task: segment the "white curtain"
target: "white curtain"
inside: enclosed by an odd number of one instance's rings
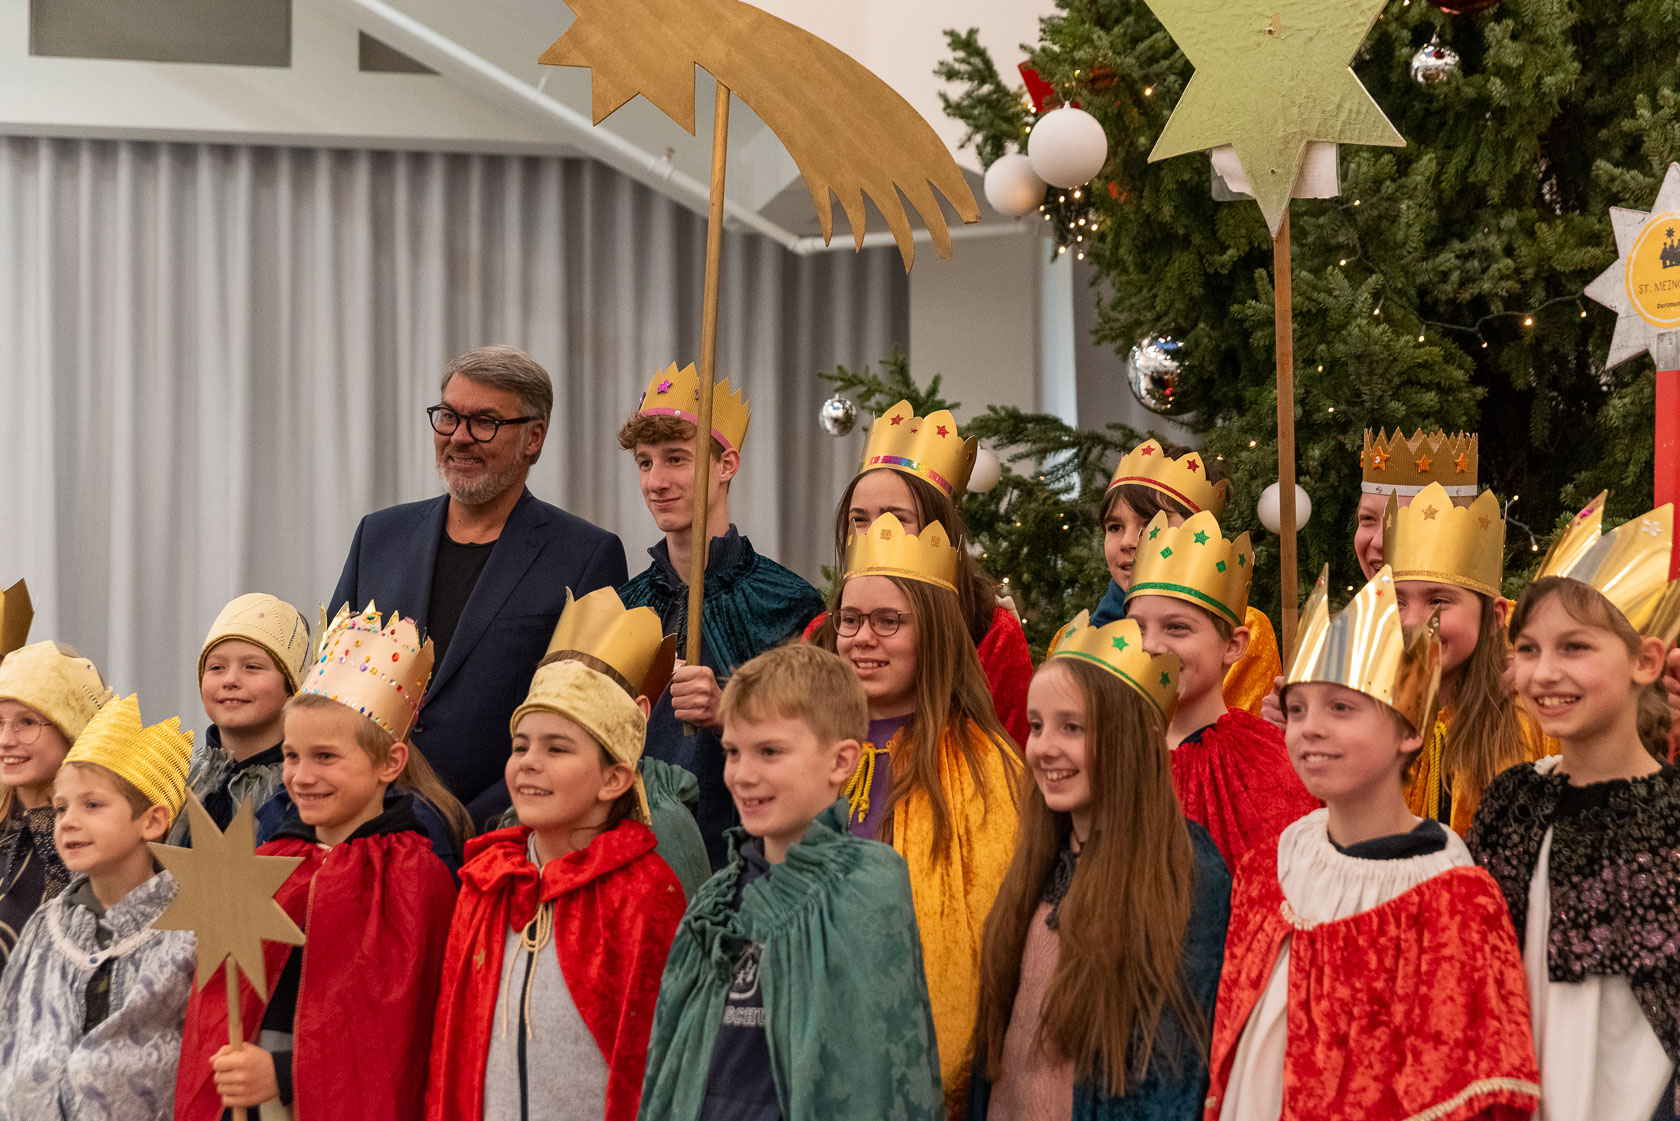
[[[531,352],[553,375],[557,404],[545,451],[528,484],[535,494],[620,533],[634,574],[656,536],[615,433],[657,367],[697,359],[705,219],[592,162],[531,157],[0,138],[0,586],[26,576],[38,610],[31,638],[69,641],[94,658],[118,691],[139,690],[147,719],[179,712],[188,726],[203,725],[195,681],[198,646],[217,609],[239,592],[269,590],[313,614],[334,586],[357,519],[375,509],[440,493],[424,408],[438,400],[438,377],[451,356],[484,343],[507,342]],[[821,435],[815,414],[827,391],[816,370],[873,361],[907,338],[907,285],[894,250],[795,256],[762,237],[732,233],[725,241],[718,369],[749,394],[754,414],[731,515],[757,547],[816,581],[831,556],[831,509],[861,452],[860,438]]]

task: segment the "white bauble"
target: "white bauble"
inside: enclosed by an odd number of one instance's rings
[[[1002,464],[994,452],[982,446],[978,450],[966,490],[972,493],[982,493],[991,490],[1001,480]]]
[[[987,168],[984,178],[984,193],[988,202],[997,212],[1010,217],[1018,217],[1031,212],[1042,204],[1047,187],[1045,181],[1037,175],[1028,156],[1018,153],[1011,153],[1000,158]]]
[[[1102,169],[1108,155],[1108,140],[1101,124],[1090,114],[1079,108],[1063,107],[1044,115],[1033,128],[1028,140],[1028,152],[1034,172],[1046,182],[1060,188],[1074,188],[1086,183]]]
[[[1275,534],[1281,532],[1280,499],[1280,487],[1278,483],[1272,483],[1262,493],[1257,504],[1257,513],[1260,521],[1267,530]],[[1305,490],[1298,485],[1295,487],[1296,527],[1304,526],[1310,518],[1312,507],[1310,498]]]

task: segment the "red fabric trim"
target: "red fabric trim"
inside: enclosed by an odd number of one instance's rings
[[[303,1121],[416,1121],[422,1113],[438,977],[455,889],[449,873],[421,833],[405,832],[347,841],[326,851],[301,839],[281,839],[259,847],[259,854],[304,858],[275,896],[306,936],[294,1033],[294,1111]],[[209,1058],[227,1042],[225,973],[220,972],[189,1001],[177,1085],[176,1121],[219,1121],[223,1108],[209,1071]],[[241,1012],[246,1041],[256,1040],[268,998],[243,983]],[[271,992],[293,947],[264,943],[266,980]]]
[[[507,934],[528,924],[540,902],[555,902],[554,946],[570,995],[608,1065],[605,1121],[634,1121],[639,1105],[653,1015],[667,954],[684,910],[684,896],[676,876],[654,852],[655,838],[647,826],[628,820],[580,851],[549,862],[540,873],[527,857],[528,830],[518,826],[488,834],[470,843],[442,972],[425,1116],[432,1121],[482,1117],[486,1069]]]
[[[1185,816],[1205,826],[1230,868],[1254,847],[1275,847],[1280,834],[1289,824],[1320,806],[1306,790],[1290,762],[1282,730],[1244,710],[1232,708],[1204,733],[1200,743],[1180,745],[1171,752],[1173,783]]]

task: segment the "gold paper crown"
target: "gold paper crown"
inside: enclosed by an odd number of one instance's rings
[[[1680,581],[1669,581],[1673,533],[1673,507],[1668,503],[1600,535],[1607,492],[1601,492],[1568,526],[1550,548],[1535,578],[1566,577],[1588,584],[1607,598],[1642,635],[1660,638],[1671,644],[1680,630]]]
[[[659,614],[651,607],[626,608],[614,588],[602,587],[576,600],[568,587],[566,603],[547,648],[547,655],[586,654],[611,667],[634,691],[656,700],[670,678],[675,658],[676,636],[665,636]]]
[[[111,699],[112,693],[92,661],[53,641],[46,640],[21,647],[7,655],[0,663],[0,699],[14,700],[34,709],[57,727],[67,740],[74,742],[101,707]]]
[[[295,607],[267,593],[248,593],[237,597],[224,607],[213,622],[202,646],[198,666],[199,681],[203,679],[206,661],[212,647],[230,638],[248,641],[266,650],[285,679],[289,690],[296,693],[311,656],[311,636],[308,624]]]
[[[1411,628],[1403,627],[1395,595],[1393,574],[1385,564],[1338,615],[1331,616],[1328,601],[1328,565],[1324,569],[1303,609],[1297,645],[1285,678],[1286,686],[1317,681],[1341,685],[1369,696],[1395,710],[1418,731],[1430,726],[1440,681],[1441,663],[1438,614],[1425,623]]]
[[[1235,626],[1244,626],[1255,555],[1246,531],[1234,541],[1224,539],[1214,514],[1204,510],[1191,516],[1178,527],[1171,527],[1166,513],[1158,513],[1144,531],[1137,550],[1132,582],[1126,593],[1128,599],[1143,595],[1157,595],[1177,598],[1215,612]]]
[[[885,512],[861,535],[855,532],[849,535],[846,548],[844,579],[865,575],[895,576],[927,583],[955,593],[959,555],[943,526],[937,521],[923,528],[919,535],[907,533],[895,515]]]
[[[1449,436],[1439,428],[1427,434],[1420,428],[1408,440],[1398,428],[1391,437],[1381,428],[1375,436],[1366,428],[1361,456],[1363,492],[1406,497],[1417,495],[1431,483],[1440,483],[1449,497],[1472,497],[1478,492],[1478,435],[1461,432]]]
[[[393,611],[391,624],[385,627],[373,602],[360,615],[351,615],[346,604],[323,632],[319,645],[320,653],[298,692],[321,694],[368,717],[397,740],[405,739],[413,723],[432,672],[434,654],[431,639],[421,640],[412,618],[398,618]]]
[[[616,761],[628,765],[633,771],[632,783],[640,821],[651,825],[651,815],[643,779],[638,764],[646,744],[646,718],[637,704],[614,680],[581,662],[563,660],[538,667],[527,695],[510,719],[510,735],[516,734],[520,723],[532,711],[552,712],[578,725]]]
[[[25,582],[21,580],[0,594],[0,658],[25,645],[34,614],[31,600]]]
[[[882,414],[871,427],[859,474],[876,469],[889,468],[918,477],[936,486],[954,500],[960,500],[966,488],[978,452],[978,438],[963,439],[953,415],[945,409],[932,412],[925,418],[915,416],[908,400],[902,400]]]
[[[1099,628],[1090,625],[1088,611],[1083,611],[1062,630],[1059,642],[1050,649],[1048,657],[1072,657],[1094,662],[1129,685],[1159,712],[1164,723],[1170,721],[1178,703],[1179,656],[1169,651],[1155,656],[1145,652],[1139,625],[1133,620],[1121,618]]]
[[[192,732],[181,730],[178,716],[144,728],[137,696],[133,694],[106,703],[87,725],[66,756],[64,763],[90,763],[106,768],[135,786],[154,805],[165,806],[172,819],[180,810],[184,801],[193,737]]]
[[[697,425],[700,387],[697,367],[692,363],[680,370],[673,363],[652,377],[638,405],[638,412],[643,415],[675,416]],[[726,379],[713,385],[712,437],[726,450],[740,450],[750,422],[750,406],[740,391],[732,392]]]
[[[1416,495],[1409,506],[1399,507],[1397,496],[1390,496],[1384,515],[1384,561],[1397,581],[1420,580],[1456,585],[1487,596],[1499,597],[1503,574],[1506,525],[1498,499],[1492,491],[1484,491],[1469,507],[1454,505],[1445,487],[1433,482]]]
[[[1175,460],[1169,457],[1160,443],[1152,438],[1131,451],[1120,461],[1107,488],[1111,491],[1118,486],[1132,484],[1150,487],[1187,506],[1192,514],[1206,510],[1217,516],[1223,509],[1229,494],[1229,483],[1223,479],[1216,484],[1208,482],[1204,460],[1199,452],[1191,452]]]

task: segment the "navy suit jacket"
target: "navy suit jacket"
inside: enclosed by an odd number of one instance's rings
[[[444,657],[435,667],[410,738],[479,824],[509,805],[503,775],[510,748],[509,719],[524,698],[571,588],[575,596],[624,583],[628,571],[619,537],[524,491],[508,518],[465,605]],[[447,514],[448,496],[387,508],[364,517],[357,528],[340,580],[330,602],[332,611],[347,603],[357,612],[373,600],[382,613],[401,612],[426,632],[435,564]]]

